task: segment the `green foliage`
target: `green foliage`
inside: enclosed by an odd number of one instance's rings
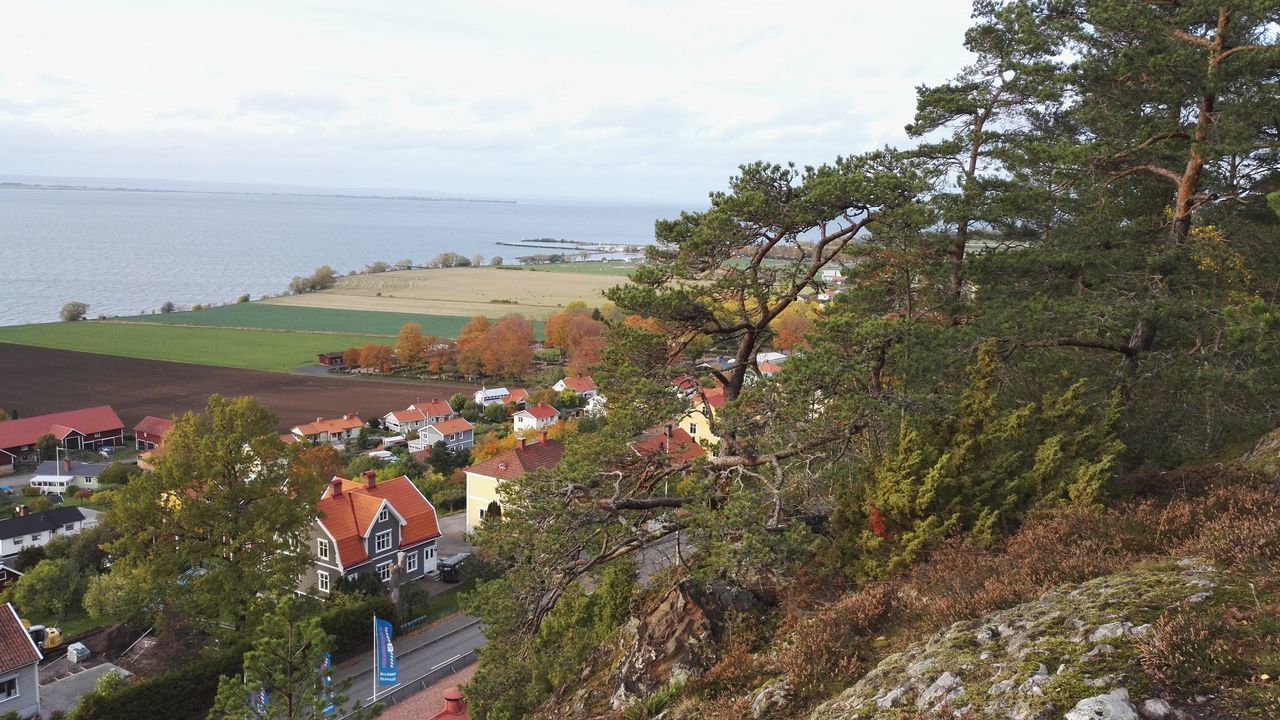
[[[479,668],[469,687],[472,715],[483,720],[514,720],[525,716],[529,709],[546,699],[553,690],[578,678],[590,654],[611,636],[628,616],[636,595],[636,563],[629,558],[609,565],[597,579],[595,589],[589,593],[577,584],[570,587],[533,637],[486,647],[480,651]],[[497,632],[510,633],[516,630],[523,612],[513,601],[508,580],[497,579],[479,583],[476,591],[463,599],[467,612],[482,612],[485,618],[501,624]]]
[[[35,447],[41,461],[55,460],[57,454],[58,442],[56,438],[51,434],[46,433],[37,439]]]
[[[1028,513],[1042,504],[1062,501],[1078,505],[1093,505],[1104,497],[1123,446],[1115,437],[1116,407],[1100,413],[1081,402],[1081,382],[1038,402],[1002,408],[996,379],[998,367],[994,343],[986,343],[969,373],[969,383],[948,414],[922,422],[904,416],[895,443],[885,445],[858,473],[857,482],[845,485],[837,496],[837,508],[833,519],[834,551],[848,573],[859,576],[883,574],[913,562],[922,551],[946,537],[958,534],[988,545],[1014,529]]]
[[[381,711],[380,705],[366,710],[358,701],[354,708],[347,708],[345,693],[352,683],[351,679],[335,683],[328,689],[332,696],[327,696],[323,675],[318,672],[326,653],[330,652],[334,642],[324,631],[319,620],[304,613],[304,602],[285,597],[274,612],[264,618],[252,646],[243,656],[243,672],[221,676],[210,720],[321,720],[326,717],[325,708],[331,702],[338,710],[338,715],[359,720],[377,717]],[[251,696],[262,688],[267,691],[268,703],[265,710],[254,706]]]
[[[334,657],[336,662],[368,650],[371,617],[375,615],[395,623],[399,620],[394,604],[379,583],[378,593],[370,595],[335,591],[319,617],[320,628],[335,638]]]
[[[92,606],[99,609],[112,605],[106,598],[141,600],[139,607],[168,610],[217,634],[238,636],[248,624],[259,595],[288,593],[310,562],[307,543],[314,520],[314,503],[326,481],[319,468],[305,461],[302,447],[285,445],[278,437],[275,416],[251,398],[229,399],[211,395],[204,415],[188,414],[177,419],[166,440],[166,453],[157,460],[154,472],[144,474],[119,490],[121,500],[112,504],[104,521],[120,534],[107,548],[114,558],[111,574],[98,578],[91,588]]]
[[[117,718],[131,718],[137,720],[194,720],[205,717],[214,697],[219,677],[239,672],[247,645],[229,648],[198,659],[162,675],[117,687],[112,683],[103,694],[96,691],[81,697],[69,720],[113,720]]]
[[[142,471],[135,465],[128,465],[121,463],[112,463],[100,473],[98,480],[101,484],[126,484],[134,477],[141,474]]]
[[[72,610],[78,608],[86,586],[85,572],[71,560],[59,559],[45,559],[27,571],[7,593],[9,598],[21,612],[30,615],[53,618],[58,622],[62,622]]]
[[[88,311],[89,307],[86,303],[76,301],[65,303],[60,312],[60,318],[65,322],[79,321],[84,319]]]

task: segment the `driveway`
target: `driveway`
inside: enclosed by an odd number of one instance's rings
[[[41,710],[47,715],[57,712],[68,713],[81,696],[90,692],[94,689],[98,681],[106,672],[113,671],[126,678],[131,675],[128,671],[109,663],[102,663],[40,687]]]

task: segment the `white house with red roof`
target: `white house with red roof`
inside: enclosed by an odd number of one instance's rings
[[[589,376],[579,375],[573,376],[565,377],[552,386],[555,391],[563,393],[567,390],[571,391],[583,398],[589,398],[593,397],[598,393],[598,389],[593,380]]]
[[[364,423],[359,417],[353,414],[345,414],[340,418],[334,418],[330,419],[318,418],[315,422],[297,426],[291,429],[292,434],[302,440],[306,440],[318,444],[327,443],[336,446],[343,446],[356,439]]]
[[[44,657],[21,622],[17,611],[11,603],[5,603],[0,610],[0,717],[12,712],[23,718],[41,717],[40,692],[38,664]]]
[[[435,508],[405,475],[378,483],[374,471],[367,471],[357,482],[335,476],[317,504],[317,519],[311,542],[313,565],[300,581],[300,590],[305,593],[322,596],[328,595],[339,578],[353,579],[359,574],[375,574],[384,584],[390,580],[393,565],[399,564],[401,581],[407,582],[435,572],[437,563],[436,544],[441,533]]]
[[[388,429],[398,433],[419,432],[428,425],[458,417],[448,403],[437,399],[433,399],[428,403],[411,404],[406,410],[388,412],[382,419],[384,426]]]
[[[36,463],[39,459],[36,444],[40,437],[51,433],[61,447],[70,450],[96,450],[105,446],[120,447],[124,445],[124,425],[110,405],[89,408],[17,419],[0,422],[0,475],[13,473],[17,464]]]
[[[517,412],[512,415],[514,428],[517,433],[528,432],[535,432],[544,430],[558,423],[560,419],[560,412],[553,407],[544,403],[538,404]]]
[[[465,469],[467,501],[466,527],[469,531],[480,525],[486,517],[495,513],[500,514],[502,505],[505,501],[502,491],[502,484],[519,478],[530,472],[556,466],[563,456],[564,446],[559,441],[549,439],[544,431],[538,443],[529,443],[523,438],[517,439],[517,447]]]

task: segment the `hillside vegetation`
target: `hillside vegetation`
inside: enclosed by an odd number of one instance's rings
[[[480,580],[467,605],[485,621],[489,642],[469,691],[474,717],[778,718],[1051,717],[1215,717],[1275,717],[1278,516],[1272,444],[1260,443],[1242,468],[1217,467],[1276,426],[1280,365],[1280,34],[1280,9],[1272,2],[978,0],[965,42],[975,61],[948,82],[919,88],[911,149],[886,148],[813,166],[745,164],[705,210],[658,222],[646,263],[605,297],[635,321],[613,323],[593,377],[609,400],[605,426],[570,439],[562,464],[506,484],[501,518],[479,528]],[[640,455],[628,445],[641,432],[684,417],[693,408],[719,440],[701,460]],[[655,542],[679,544],[676,563],[663,569],[632,562],[638,551]],[[675,395],[671,383],[682,372],[713,393],[716,405]],[[796,349],[780,367],[761,372],[757,355],[779,345]]]

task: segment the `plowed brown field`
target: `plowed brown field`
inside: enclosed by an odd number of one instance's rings
[[[165,417],[203,408],[209,394],[253,395],[279,415],[281,430],[322,417],[331,417],[354,411],[366,421],[419,400],[444,399],[457,392],[474,392],[474,387],[441,383],[421,384],[366,380],[344,377],[266,372],[128,358],[0,343],[0,408],[27,416],[105,404],[112,405],[128,429],[146,415]]]

